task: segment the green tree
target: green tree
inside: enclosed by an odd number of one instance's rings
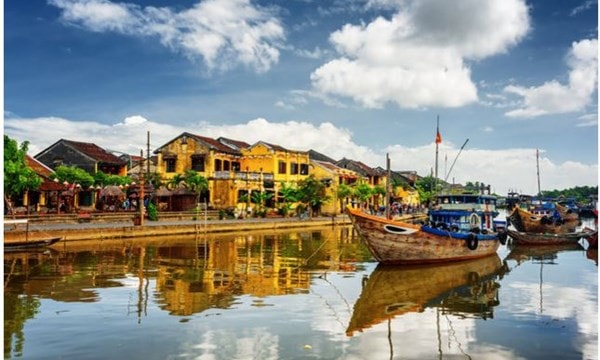
[[[25,141],[19,146],[17,142],[4,134],[4,200],[10,212],[12,213],[12,199],[16,196],[28,191],[38,189],[42,182],[42,180],[32,169],[27,166],[26,159],[29,142]]]
[[[298,182],[298,200],[305,205],[309,210],[309,215],[312,219],[313,213],[318,213],[323,203],[329,200],[330,197],[326,194],[326,185],[322,182],[318,180],[312,175]]]
[[[341,184],[338,186],[337,193],[336,192],[338,200],[339,198],[340,204],[340,208],[342,212],[345,212],[344,204],[347,203],[347,199],[351,197],[353,193],[353,188],[350,186],[346,184]]]
[[[373,190],[369,185],[364,183],[360,183],[360,184],[355,185],[353,191],[353,197],[359,200],[361,209],[365,205],[372,196],[373,194]]]
[[[252,202],[256,204],[257,205],[256,214],[260,216],[263,216],[267,214],[264,210],[264,206],[265,202],[272,198],[273,194],[274,193],[270,193],[259,191],[253,191],[251,197]]]
[[[421,203],[430,203],[434,199],[436,192],[434,188],[436,183],[435,178],[431,176],[428,176],[416,181],[415,186],[420,198]]]
[[[185,177],[181,174],[176,174],[168,181],[167,185],[167,189],[168,188],[171,190],[175,189],[181,185],[181,184],[185,185]]]
[[[95,180],[93,176],[83,169],[71,166],[67,166],[61,165],[56,168],[53,177],[57,179],[60,183],[66,181],[71,184],[80,184],[82,188],[87,188],[92,185],[93,185]]]
[[[280,215],[286,216],[290,211],[292,207],[292,204],[298,202],[298,189],[290,184],[282,183],[282,187],[279,191],[283,199],[283,204],[279,209]]]
[[[126,185],[131,183],[132,179],[128,176],[122,176],[111,174],[107,174],[101,171],[99,171],[93,176],[95,185],[100,185],[104,186],[109,185]]]
[[[186,170],[183,178],[186,185],[190,190],[196,193],[200,196],[200,194],[208,189],[208,180],[203,176],[193,170]]]

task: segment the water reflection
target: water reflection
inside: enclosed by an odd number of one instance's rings
[[[23,328],[25,322],[37,315],[41,298],[64,302],[99,302],[99,289],[115,287],[137,286],[137,298],[128,305],[129,311],[141,318],[147,315],[148,302],[152,300],[171,315],[188,316],[213,308],[230,308],[236,303],[236,296],[245,295],[261,297],[303,293],[309,293],[311,273],[318,272],[355,270],[355,263],[368,260],[370,256],[353,235],[350,227],[333,227],[313,231],[234,234],[229,236],[213,235],[183,237],[178,239],[162,238],[149,238],[79,242],[65,242],[58,250],[6,253],[4,257],[5,355],[9,357],[11,348],[18,354],[24,341]],[[155,288],[149,289],[150,280],[156,282]]]
[[[495,280],[504,274],[505,268],[497,255],[480,259],[447,264],[420,266],[378,266],[365,282],[362,292],[354,307],[353,315],[346,333],[351,336],[357,331],[361,331],[374,325],[401,315],[412,312],[422,312],[427,308],[438,308],[443,315],[450,314],[464,317],[483,318],[493,318],[493,307],[499,305],[498,294],[499,285]]]
[[[502,247],[498,255],[470,261],[444,265],[388,267],[377,265],[349,227],[333,227],[313,230],[193,236],[174,239],[168,237],[64,243],[55,251],[4,254],[4,324],[5,358],[94,358],[101,352],[103,358],[212,358],[216,359],[247,358],[394,358],[411,359],[459,357],[464,358],[550,358],[558,353],[564,358],[592,358],[597,351],[597,268],[583,249]]]

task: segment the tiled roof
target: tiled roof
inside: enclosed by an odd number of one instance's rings
[[[234,154],[240,154],[238,150],[227,145],[222,143],[215,139],[203,136],[201,136],[193,134],[189,134],[189,135],[206,144],[211,148],[216,150],[220,152]]]
[[[86,155],[91,158],[99,162],[113,164],[118,164],[120,165],[124,163],[124,161],[115,155],[92,143],[79,142],[68,140],[62,140],[67,145]]]
[[[43,164],[32,157],[28,155],[27,155],[25,160],[28,167],[32,169],[35,173],[42,177],[49,179],[50,175],[54,172],[52,170]]]
[[[59,191],[64,189],[63,185],[50,180],[50,176],[53,172],[52,170],[43,164],[32,157],[27,155],[25,160],[28,167],[32,169],[36,174],[40,176],[43,180],[38,190],[41,191]]]
[[[243,141],[236,140],[223,137],[220,137],[216,140],[219,141],[219,142],[229,146],[232,146],[238,149],[245,149],[250,147],[251,145]]]

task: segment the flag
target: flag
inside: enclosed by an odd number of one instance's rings
[[[435,143],[438,144],[442,142],[441,134],[440,133],[438,128],[436,135]]]

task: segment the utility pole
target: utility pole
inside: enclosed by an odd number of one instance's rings
[[[150,157],[150,133],[151,132],[147,131],[147,150],[146,155],[147,153],[146,166],[146,178],[149,178],[150,176],[150,161],[149,163]],[[143,155],[142,158],[143,160]]]
[[[142,226],[144,225],[144,188],[145,187],[144,180],[143,169],[142,171],[144,155],[143,154],[143,150],[140,150],[140,154],[142,161],[140,165],[140,177],[139,181],[140,181],[139,203],[139,212],[140,210],[139,216],[140,222],[139,220],[139,225]]]
[[[391,173],[391,166],[390,162],[389,153],[386,153],[386,167],[387,171],[386,192],[385,205],[386,213],[385,211],[386,217],[386,219],[391,219],[390,205],[391,191],[391,180],[392,182]]]

